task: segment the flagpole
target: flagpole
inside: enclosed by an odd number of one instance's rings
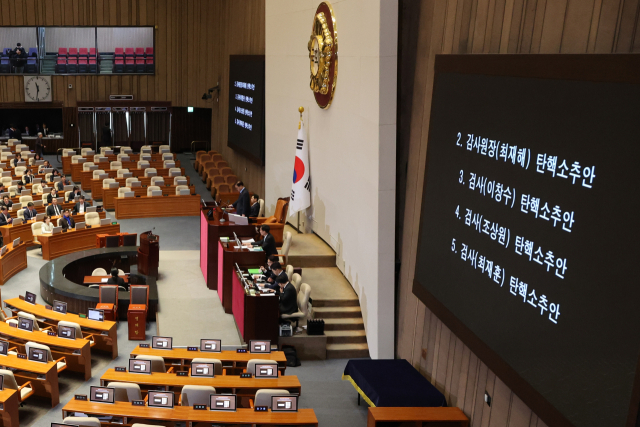
[[[302,106],[301,105],[298,109],[300,116],[298,127],[299,131],[301,128],[301,124],[303,120],[303,119],[302,115],[304,111],[304,107]],[[300,230],[300,220],[299,215],[300,217],[300,211],[298,211],[297,214],[297,230],[299,234],[302,234]]]

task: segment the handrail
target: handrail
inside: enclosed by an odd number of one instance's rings
[[[77,155],[77,152],[75,148],[58,148],[56,156],[57,158],[58,163],[61,163],[60,155],[63,150],[70,149],[75,151]]]
[[[195,156],[196,151],[194,151],[194,144],[199,143],[209,144],[208,145],[210,150],[210,147],[211,141],[199,141],[195,140],[191,142],[191,153],[193,154],[193,158],[191,159],[195,160],[196,157]],[[206,146],[205,147],[206,149]]]

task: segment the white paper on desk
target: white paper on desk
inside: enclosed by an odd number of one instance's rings
[[[262,293],[261,296],[275,296],[275,293]]]
[[[101,281],[102,283],[106,283],[108,280],[108,278],[102,278]]]
[[[251,239],[243,240],[241,241],[244,243],[254,243],[255,241],[252,237]]]
[[[246,247],[243,246],[234,246],[234,249],[242,249]]]

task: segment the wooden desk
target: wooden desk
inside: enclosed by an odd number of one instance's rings
[[[115,209],[115,204],[114,199],[118,198],[118,192],[119,188],[113,188],[109,189],[103,189],[102,192],[103,208],[111,210]],[[167,186],[160,186],[163,195],[176,195],[176,186],[172,185]],[[135,196],[147,196],[147,187],[135,187],[131,189],[135,194]],[[195,187],[193,184],[190,188],[190,194],[194,195],[196,194]]]
[[[271,360],[277,362],[281,374],[283,377],[286,369],[286,358],[283,351],[275,351],[268,354],[242,353],[238,353],[235,351],[224,351],[217,353],[212,352],[188,351],[187,348],[176,348],[169,350],[162,350],[150,348],[140,348],[138,345],[130,354],[131,358],[146,355],[154,355],[163,357],[167,366],[172,366],[176,369],[180,368],[189,369],[193,358],[219,359],[223,363],[223,367],[227,369],[227,374],[232,375],[242,373],[242,370],[246,368],[249,360],[256,359],[262,359]]]
[[[11,242],[6,244],[8,250],[4,255],[0,256],[0,285],[2,285],[14,275],[27,268],[27,260],[26,253],[27,243],[22,243],[14,248],[13,242]]]
[[[102,350],[111,353],[114,360],[118,355],[117,330],[117,323],[106,320],[102,322],[91,320],[87,318],[81,318],[76,314],[70,313],[64,314],[49,310],[45,306],[38,304],[30,304],[19,298],[13,298],[4,301],[14,315],[19,311],[29,312],[40,319],[45,319],[43,323],[49,326],[54,326],[57,331],[57,325],[59,321],[67,321],[79,324],[83,331],[94,335],[93,340],[95,342],[94,349]]]
[[[90,179],[90,187],[86,189],[91,192],[92,197],[99,200],[103,198],[102,180],[98,179]],[[141,183],[142,188],[148,187],[151,183],[151,177],[138,177],[138,179]],[[114,178],[119,185],[119,187],[126,187],[126,178]],[[173,184],[173,177],[167,177],[167,183]],[[190,177],[186,177],[187,183],[190,187]]]
[[[255,229],[255,225],[236,225],[234,222],[226,221],[222,223],[217,220],[208,220],[207,215],[211,207],[201,207],[200,234],[201,235],[200,244],[201,260],[200,267],[206,281],[208,289],[216,290],[218,286],[218,250],[220,237],[233,237],[234,232],[240,237],[254,237],[257,233]],[[265,264],[261,261],[260,265]]]
[[[235,249],[235,241],[231,241],[230,244],[219,242],[218,255],[218,282],[217,291],[226,313],[233,313],[233,293],[232,280],[235,273],[235,264],[242,265],[261,265],[265,263],[265,251],[251,251],[247,248],[241,249]],[[272,297],[260,297],[263,298],[274,298]]]
[[[90,344],[89,340],[81,339],[71,340],[54,336],[50,336],[46,333],[38,331],[30,332],[13,327],[6,323],[0,323],[0,335],[13,345],[18,347],[20,353],[26,353],[24,344],[31,341],[46,345],[50,347],[54,360],[65,356],[67,364],[67,369],[76,372],[83,373],[85,381],[91,379],[91,357]]]
[[[387,425],[384,423],[390,423],[408,425],[412,424],[418,427],[432,423],[438,427],[446,425],[448,427],[469,427],[469,420],[459,408],[455,407],[368,407],[367,427],[374,427],[380,423],[380,425]]]
[[[57,366],[55,361],[46,363],[42,363],[19,358],[15,355],[10,354],[6,356],[0,356],[0,366],[3,369],[11,368],[14,372],[15,379],[20,386],[30,380],[36,395],[50,399],[54,408],[59,402],[59,388]]]
[[[73,252],[91,249],[95,248],[96,234],[116,234],[120,232],[120,224],[114,225],[111,224],[103,226],[94,226],[90,229],[74,230],[70,230],[65,233],[53,234],[43,234],[38,236],[38,240],[42,245],[42,249],[43,259],[50,260]]]
[[[71,156],[63,156],[62,158],[63,170],[66,175],[71,174]],[[140,159],[140,154],[129,154],[130,161],[136,162]],[[107,158],[109,162],[113,161],[117,161],[117,154],[112,154],[114,155],[102,156]],[[162,159],[161,154],[152,154],[151,157],[152,161],[157,161]],[[93,155],[88,156],[86,155],[81,157],[87,162],[93,162]]]
[[[3,406],[3,408],[0,412],[0,416],[2,420],[3,427],[19,427],[19,420],[18,411],[20,403],[19,393],[18,390],[6,389],[0,391],[0,402]]]
[[[136,218],[159,217],[196,216],[199,214],[200,200],[200,196],[196,195],[182,196],[171,195],[169,196],[149,197],[145,196],[130,198],[118,198],[114,199],[115,205],[115,215],[116,219],[127,219]]]
[[[107,280],[113,276],[107,275],[109,276],[84,276],[84,281],[82,282],[86,285],[94,284],[105,285],[107,284],[106,281]],[[124,279],[125,284],[129,284],[129,276],[128,274],[123,276],[118,276]],[[104,282],[101,280],[105,280]]]
[[[78,168],[77,174],[77,179],[74,177],[72,178],[74,182],[80,182],[84,188],[89,188],[91,180],[93,179],[93,171],[83,171],[82,168]],[[132,172],[132,177],[144,177],[144,173],[145,169],[138,169],[136,163],[132,162],[125,162],[122,166],[123,169],[128,169],[131,174]],[[157,169],[157,176],[168,177],[169,172],[169,168],[164,168],[162,162],[158,164],[151,163],[149,167]],[[105,171],[104,173],[108,174],[110,178],[117,178],[117,170],[110,170],[110,164],[100,163],[97,168]],[[181,168],[181,175],[184,176],[184,169]],[[179,168],[179,162],[176,162],[176,168]]]
[[[238,375],[218,375],[213,378],[182,376],[178,376],[174,373],[159,373],[143,374],[127,372],[117,372],[113,369],[108,369],[99,380],[102,387],[111,382],[137,383],[145,390],[156,390],[158,386],[166,387],[166,390],[172,390],[178,394],[185,385],[192,385],[211,386],[215,388],[217,393],[227,393],[236,394],[240,397],[254,397],[258,389],[282,389],[297,394],[301,394],[301,387],[298,377],[294,375],[282,376],[276,379],[246,378],[242,378]]]
[[[22,242],[26,242],[30,246],[33,242],[33,235],[31,229],[31,225],[36,221],[33,219],[16,226],[10,225],[0,226],[0,231],[5,242],[11,242],[20,236]],[[85,221],[84,214],[70,215],[76,223]],[[98,213],[101,219],[106,218],[106,213],[104,210]],[[52,223],[57,224],[57,219],[62,216],[56,216],[52,218]]]
[[[128,402],[115,402],[115,404],[108,404],[85,401],[71,400],[62,408],[62,417],[72,416],[74,412],[81,412],[91,416],[97,416],[110,415],[115,417],[124,418],[123,423],[113,424],[103,422],[102,425],[130,425],[141,420],[147,420],[175,422],[186,422],[189,427],[191,423],[222,424],[288,425],[295,425],[318,426],[318,421],[313,409],[301,409],[297,412],[257,412],[253,409],[241,408],[234,412],[195,410],[191,407],[176,406],[172,409],[135,406]]]
[[[245,343],[251,340],[269,339],[272,342],[278,342],[279,336],[279,298],[273,294],[268,294],[260,296],[252,296],[247,294],[243,285],[235,269],[232,275],[232,311],[239,331]],[[243,265],[239,266],[244,269]]]

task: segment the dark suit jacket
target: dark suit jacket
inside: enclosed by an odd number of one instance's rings
[[[31,183],[33,178],[34,177],[32,177],[25,175],[22,178],[22,182],[25,184]]]
[[[112,275],[107,281],[107,284],[116,284],[125,288],[127,288],[125,284],[125,282],[123,278],[119,277],[115,277],[115,279]]]
[[[257,202],[252,206],[250,208],[250,214],[247,216],[254,217],[258,217],[260,209],[260,204],[261,203]]]
[[[52,205],[48,205],[46,211],[47,216],[55,216],[57,215],[54,210],[54,206]],[[58,204],[59,211],[60,209],[60,214],[62,214],[63,210]]]
[[[22,135],[20,130],[16,129],[14,132],[14,130],[10,130],[9,135],[9,139],[15,139],[22,140]]]
[[[17,158],[13,158],[11,163],[12,163],[14,168],[16,167],[18,162],[23,161],[23,160]]]
[[[78,203],[76,203],[73,209],[73,214],[77,214],[79,212],[80,206],[81,205],[79,201]],[[84,204],[84,212],[86,213],[88,207],[90,207],[90,204],[86,202]]]
[[[67,202],[71,202],[75,200],[76,193],[72,192],[69,195]],[[81,193],[76,194],[79,196]]]
[[[273,282],[266,282],[265,285],[266,288],[275,290],[277,295],[278,294],[280,293],[280,287],[278,283],[277,282],[277,278],[280,277],[284,277],[288,279],[285,271],[284,270],[277,276],[273,273],[272,272]]]
[[[297,300],[297,295],[295,287],[289,282],[286,285],[280,296],[280,300],[279,305],[280,314],[290,314],[294,313],[298,311]]]
[[[24,219],[27,220],[34,219],[38,213],[36,209],[28,210],[30,209],[25,209],[24,212]]]
[[[71,225],[69,225],[69,223],[67,221],[63,216],[60,222],[61,226],[63,230],[70,228],[75,228],[75,221],[70,216],[69,218]]]
[[[65,184],[64,184],[62,180],[60,180],[56,185],[56,189],[59,191],[63,191],[64,189]]]
[[[11,218],[10,214],[7,212],[6,216],[0,213],[0,226],[9,224],[9,223],[8,219]]]
[[[50,204],[52,203],[53,197],[51,193],[49,193],[47,197],[47,203]],[[61,197],[60,195],[57,195],[56,198]]]
[[[0,202],[0,206],[6,206],[8,210],[13,204],[14,203],[10,200],[5,204],[4,202]]]
[[[254,242],[252,246],[261,246],[266,255],[266,259],[272,255],[277,255],[277,251],[276,247],[275,240],[269,232],[262,240]]]
[[[236,210],[237,215],[244,215],[248,217],[250,216],[250,198],[248,190],[245,187],[240,194],[236,202],[235,201],[232,205]]]

